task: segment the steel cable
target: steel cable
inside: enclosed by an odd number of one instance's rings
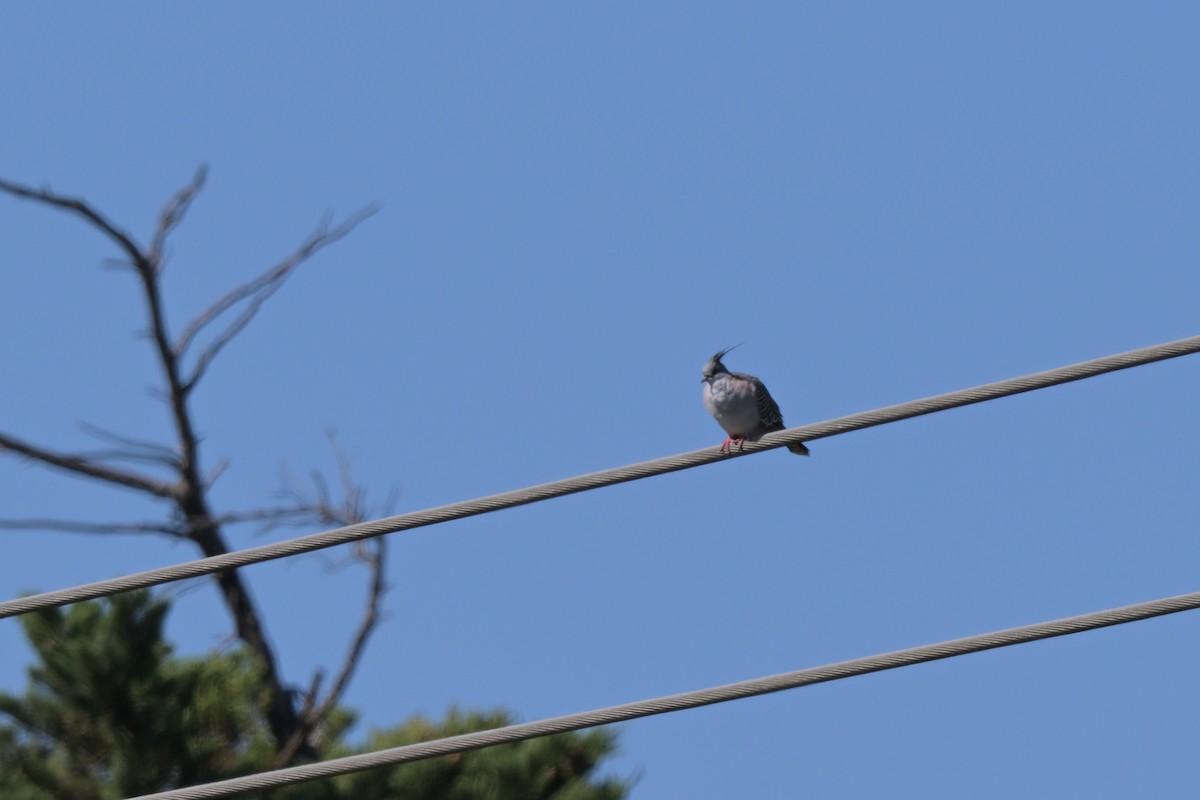
[[[555,481],[527,488],[394,516],[265,545],[119,577],[0,602],[0,619],[43,609],[190,578],[275,559],[288,557],[373,537],[472,516],[606,486],[708,464],[717,461],[868,428],[874,426],[1030,391],[1175,357],[1200,352],[1200,336],[1196,336],[1045,371],[768,434],[756,442],[747,442],[743,451],[726,456],[714,447]]]
[[[781,691],[891,669],[1110,626],[1200,608],[1200,593],[1194,593],[917,647],[724,685],[579,713],[350,756],[143,796],[133,800],[208,800],[259,789],[272,788],[386,766],[390,766],[493,746]]]

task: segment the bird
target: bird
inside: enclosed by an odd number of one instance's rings
[[[779,407],[759,378],[748,374],[731,372],[722,364],[722,359],[733,347],[720,351],[707,360],[702,372],[702,394],[704,405],[728,435],[720,451],[729,454],[732,445],[736,445],[740,452],[746,440],[755,440],[766,433],[782,430],[785,428]],[[798,442],[787,446],[792,453],[806,456],[811,453],[804,444]]]

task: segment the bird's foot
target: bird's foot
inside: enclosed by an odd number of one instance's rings
[[[719,451],[725,454],[730,454],[732,446],[735,445],[740,453],[743,449],[745,437],[734,437],[730,436],[723,442]]]

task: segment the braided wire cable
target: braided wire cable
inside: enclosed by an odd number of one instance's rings
[[[1200,608],[1200,592],[1116,608],[805,669],[589,711],[340,758],[147,795],[133,800],[209,800],[253,790],[272,788],[386,766],[390,766],[492,746],[740,699],[993,649],[1102,628]]]
[[[712,447],[534,486],[334,529],[274,543],[67,588],[0,602],[0,619],[38,610],[191,578],[271,560],[293,556],[377,536],[455,520],[602,487],[694,467],[888,423],[1074,381],[1140,365],[1200,352],[1200,335],[1018,377],[767,434],[756,442],[747,442],[742,451],[727,455]]]

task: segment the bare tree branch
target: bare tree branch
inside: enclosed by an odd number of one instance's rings
[[[267,523],[272,526],[284,524],[312,522],[318,511],[312,506],[301,505],[270,508],[253,509],[239,512],[226,513],[219,516],[215,521],[221,525],[227,525],[254,522]]]
[[[116,449],[109,450],[95,450],[78,453],[77,457],[87,460],[99,462],[114,461],[121,461],[147,463],[153,463],[174,470],[178,469],[179,463],[177,458],[134,450]]]
[[[247,306],[222,332],[218,333],[197,358],[195,365],[184,385],[184,391],[190,391],[203,375],[217,354],[249,324],[263,304],[279,289],[295,269],[320,250],[346,236],[360,223],[378,211],[377,207],[369,206],[351,216],[335,228],[329,229],[331,219],[327,216],[313,233],[289,256],[251,281],[232,290],[192,320],[179,336],[176,346],[176,357],[182,357],[201,331],[244,300],[249,302]]]
[[[316,494],[316,501],[315,505],[318,510],[319,518],[322,522],[329,523],[338,518],[339,512],[333,508],[329,487],[322,474],[316,470],[312,470],[311,476]]]
[[[177,474],[180,469],[180,460],[178,454],[166,446],[117,434],[86,422],[81,422],[80,428],[95,438],[117,445],[116,449],[89,451],[77,455],[81,458],[98,462],[109,461],[125,461],[157,464],[166,468]]]
[[[333,452],[339,479],[340,501],[335,505],[332,499],[332,492],[323,474],[318,470],[311,471],[312,490],[298,486],[288,471],[282,473],[283,487],[275,496],[291,501],[288,507],[299,509],[308,509],[314,518],[322,524],[341,526],[355,524],[375,516],[386,516],[395,505],[398,495],[398,489],[393,487],[381,509],[374,514],[367,504],[365,487],[353,479],[351,461],[341,446],[335,430],[327,428],[325,435]]]
[[[381,620],[382,600],[388,589],[385,576],[387,538],[379,537],[366,541],[360,541],[353,546],[354,560],[367,566],[370,575],[365,609],[352,637],[350,645],[329,691],[317,706],[306,702],[307,713],[300,714],[302,728],[279,754],[281,765],[291,758],[291,750],[305,738],[311,738],[313,746],[319,745],[319,728],[328,715],[336,706],[346,691],[364,652],[369,639]],[[342,448],[334,430],[327,430],[326,435],[334,454],[339,478],[341,499],[338,505],[332,505],[328,484],[319,472],[312,473],[314,497],[310,497],[291,484],[289,476],[285,475],[286,487],[282,494],[294,498],[297,507],[309,507],[323,524],[343,526],[358,523],[373,516],[367,505],[365,487],[353,480],[350,459]],[[389,513],[396,500],[398,490],[394,489],[389,494],[383,512]],[[319,672],[314,681],[314,688],[323,675]]]
[[[164,265],[166,239],[182,220],[194,198],[202,188],[208,171],[205,165],[201,165],[197,170],[191,182],[176,193],[167,203],[160,214],[158,225],[147,254],[147,259],[157,273]]]
[[[384,575],[386,539],[380,537],[358,543],[364,547],[360,550],[356,549],[356,558],[370,567],[370,579],[366,607],[336,678],[330,690],[318,705],[315,701],[324,672],[317,670],[300,715],[301,725],[277,755],[276,761],[277,767],[290,763],[301,743],[310,738],[313,747],[319,746],[321,725],[341,699],[347,689],[371,635],[381,620],[382,599],[388,588]]]
[[[147,337],[153,342],[165,384],[162,394],[168,403],[176,435],[178,484],[170,485],[79,457],[66,456],[32,446],[8,436],[0,437],[0,449],[10,450],[57,468],[141,490],[173,501],[183,534],[196,545],[206,558],[226,554],[230,549],[209,506],[206,483],[201,478],[199,463],[199,441],[188,405],[178,357],[167,326],[159,279],[165,242],[202,185],[204,173],[201,169],[191,183],[168,202],[160,215],[153,250],[144,253],[131,238],[84,201],[0,180],[0,190],[21,198],[29,199],[78,214],[117,243],[139,280],[149,321]],[[264,632],[261,617],[238,571],[225,571],[214,576],[235,627],[237,636],[258,659],[269,694],[267,717],[274,739],[280,745],[288,741],[300,724],[294,704],[280,674],[275,654]],[[307,758],[316,754],[306,744],[301,750]]]
[[[228,459],[222,459],[209,472],[203,479],[203,483],[205,490],[211,488],[215,483],[224,473],[228,468],[230,463]]]
[[[163,206],[149,248],[145,249],[85,201],[0,179],[0,191],[74,213],[114,241],[139,280],[148,319],[146,337],[152,342],[164,381],[159,394],[167,403],[175,432],[173,447],[133,439],[90,426],[84,429],[117,448],[81,455],[61,454],[0,433],[0,453],[8,451],[58,469],[144,492],[173,501],[174,523],[89,523],[46,518],[0,521],[0,528],[44,529],[99,534],[126,532],[158,533],[189,539],[207,558],[230,552],[221,526],[252,522],[273,525],[363,513],[364,492],[350,481],[347,462],[338,450],[344,497],[335,509],[323,482],[318,482],[318,503],[304,502],[219,515],[212,512],[207,491],[227,464],[221,463],[204,479],[200,467],[200,442],[189,405],[189,395],[220,351],[248,325],[261,307],[302,263],[326,246],[340,240],[377,209],[369,206],[331,229],[329,217],[290,256],[251,281],[226,294],[187,325],[178,339],[173,339],[166,321],[160,278],[169,236],[177,228],[204,184],[207,172],[202,165],[191,180]],[[355,634],[350,652],[329,695],[318,705],[319,682],[314,684],[300,715],[293,692],[285,686],[258,611],[237,570],[228,570],[214,576],[239,638],[260,662],[269,697],[267,721],[285,764],[298,756],[315,757],[309,735],[345,690],[370,633],[378,623],[380,599],[386,589],[383,577],[383,545],[373,552],[357,554],[373,570],[368,609]],[[240,312],[206,344],[185,379],[182,358],[202,331],[244,302]],[[141,461],[167,465],[179,479],[171,484],[101,462],[114,460]]]
[[[154,454],[159,454],[165,458],[176,459],[175,451],[164,445],[118,434],[85,421],[79,424],[81,430],[98,439],[129,450],[136,450]]]
[[[316,704],[324,677],[324,671],[318,668],[314,673],[308,692],[306,693],[304,701],[301,707],[301,716],[304,717],[311,713]]]
[[[43,518],[31,518],[29,519],[0,519],[0,529],[15,530],[53,530],[63,532],[107,535],[112,534],[133,534],[150,533],[167,535],[173,538],[184,538],[185,534],[179,527],[150,522],[112,523],[95,523],[72,520],[66,520]]]
[[[56,452],[43,447],[33,445],[6,434],[0,433],[0,453],[8,451],[50,467],[144,492],[165,499],[176,500],[180,490],[179,486],[99,463],[84,456]]]
[[[178,338],[179,355],[183,354],[200,331],[238,303],[256,295],[287,278],[294,269],[324,246],[331,244],[349,233],[360,223],[378,211],[378,207],[371,205],[357,212],[332,231],[328,230],[331,217],[327,214],[313,234],[285,259],[250,281],[233,289],[192,320]]]
[[[305,742],[310,732],[309,726],[304,721],[310,718],[318,697],[324,674],[321,669],[317,669],[314,674],[308,691],[305,696],[299,715],[302,725],[295,730],[292,736],[277,753],[273,768],[278,769],[284,767],[293,760],[299,747]]]
[[[82,217],[116,243],[134,265],[145,261],[145,257],[131,237],[82,200],[56,194],[47,189],[36,189],[0,178],[0,191],[10,194],[19,198],[32,200],[77,214]]]
[[[311,716],[315,724],[322,720],[338,703],[349,684],[370,636],[381,619],[381,603],[387,587],[384,570],[386,553],[386,538],[377,537],[368,541],[358,542],[365,547],[355,555],[369,567],[371,575],[366,606],[341,668],[329,692]]]

